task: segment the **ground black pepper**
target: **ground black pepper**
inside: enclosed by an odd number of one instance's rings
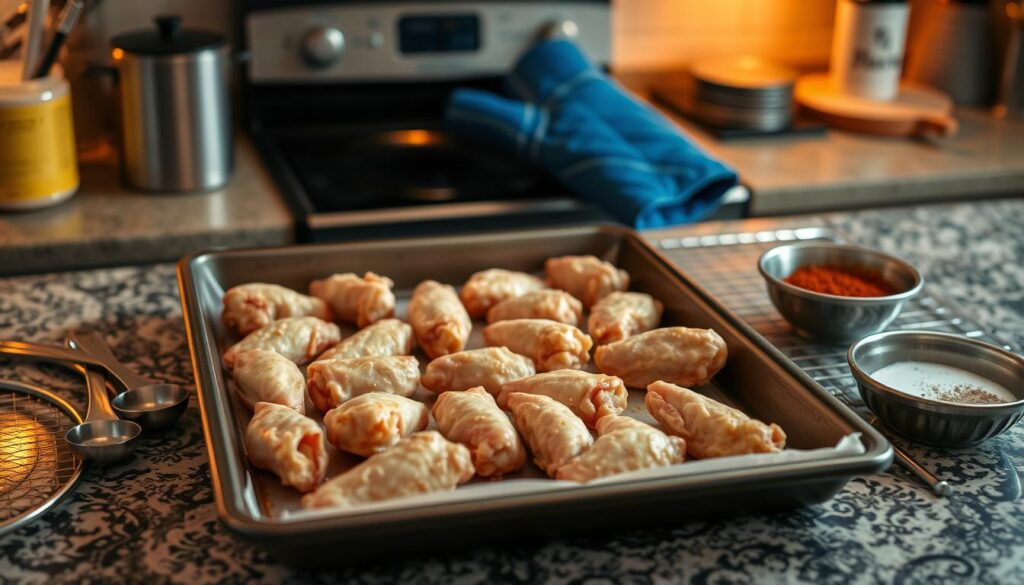
[[[974,385],[962,384],[951,388],[947,387],[934,386],[926,390],[927,398],[935,400],[939,400],[963,404],[973,404],[977,405],[988,404],[1003,404],[1007,402],[994,394]]]

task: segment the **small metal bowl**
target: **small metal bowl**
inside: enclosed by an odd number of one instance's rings
[[[758,268],[766,283],[770,298],[779,311],[795,328],[799,334],[833,343],[848,343],[870,334],[884,330],[898,315],[907,301],[918,293],[923,285],[923,278],[909,263],[878,251],[858,246],[815,242],[782,245],[767,251],[759,259]],[[875,274],[900,293],[882,297],[848,297],[817,293],[788,283],[783,280],[800,267],[822,265]]]
[[[925,331],[894,331],[871,335],[852,345],[848,352],[848,362],[859,387],[861,396],[868,407],[885,424],[906,438],[929,445],[945,447],[964,447],[978,444],[1007,430],[1024,416],[1024,358],[995,346],[958,335]],[[922,398],[904,393],[874,380],[870,375],[887,365],[902,361],[934,362],[966,370],[1004,386],[1019,399],[1015,402],[1000,404],[959,404]]]

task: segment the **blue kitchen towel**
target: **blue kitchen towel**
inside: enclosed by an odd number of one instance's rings
[[[543,168],[581,198],[609,212],[613,217],[640,230],[693,222],[705,218],[719,206],[726,191],[737,183],[736,173],[702,151],[653,108],[634,99],[590,63],[573,43],[563,40],[543,41],[526,53],[506,80],[507,97],[472,89],[457,89],[449,100],[445,115],[446,127],[456,135],[487,144],[530,161]]]

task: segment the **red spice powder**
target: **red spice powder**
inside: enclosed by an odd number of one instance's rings
[[[895,294],[895,290],[880,278],[869,274],[857,273],[835,267],[825,266],[811,266],[799,268],[783,280],[788,283],[815,292],[837,296],[854,297],[879,297]]]

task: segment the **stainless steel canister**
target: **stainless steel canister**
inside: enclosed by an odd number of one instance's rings
[[[232,136],[229,93],[230,57],[227,42],[222,35],[211,32],[182,29],[180,16],[161,16],[156,18],[156,29],[127,33],[114,37],[112,56],[117,70],[120,96],[122,135],[122,162],[125,179],[131,185],[142,189],[164,191],[205,191],[223,187],[230,178],[233,161]]]

